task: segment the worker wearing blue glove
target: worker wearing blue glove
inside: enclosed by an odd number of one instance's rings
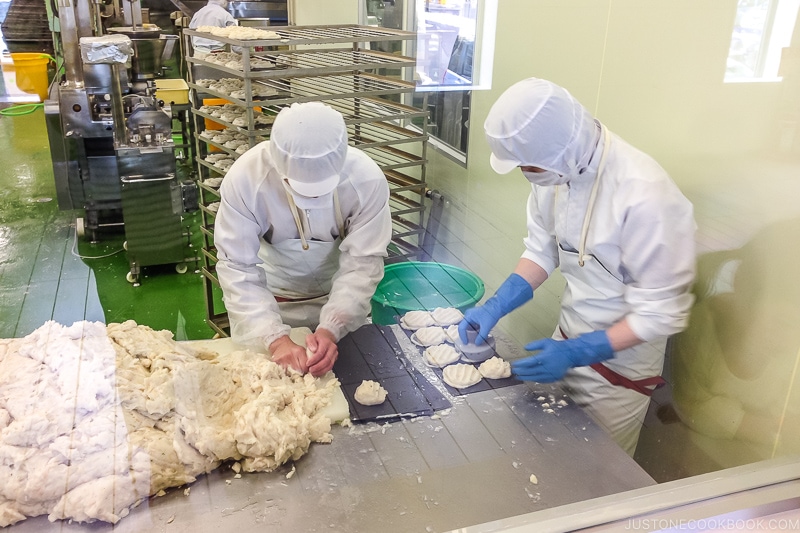
[[[556,269],[564,281],[560,313],[552,337],[531,342],[525,349],[539,352],[510,363],[517,378],[541,382],[558,382],[574,403],[584,409],[624,450],[633,455],[653,388],[662,384],[663,351],[653,349],[653,341],[661,341],[686,327],[692,302],[691,288],[695,271],[694,222],[691,205],[665,171],[655,160],[611,132],[565,89],[545,80],[530,78],[510,86],[491,107],[484,125],[491,169],[502,175],[516,171],[531,185],[527,203],[525,248],[513,272],[535,292]],[[470,326],[479,328],[483,339],[498,320],[532,296],[519,278],[512,276],[485,305],[467,312],[459,330],[462,341]],[[518,321],[515,336],[535,334],[551,325],[531,323],[527,329]]]
[[[469,309],[465,312],[464,317],[458,328],[460,338],[464,344],[468,343],[467,331],[471,326],[479,331],[475,341],[476,346],[485,342],[491,330],[501,318],[533,298],[533,290],[530,284],[523,277],[516,273],[512,273],[497,290],[494,295],[481,306]]]
[[[548,383],[561,380],[570,368],[587,366],[604,361],[613,357],[614,351],[605,331],[595,331],[575,338],[558,341],[551,338],[537,340],[526,345],[525,350],[530,351],[541,351],[536,355],[513,361],[511,367],[513,374],[521,380]]]

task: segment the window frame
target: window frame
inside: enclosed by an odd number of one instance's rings
[[[731,74],[727,63],[723,79],[723,83],[745,83],[774,82],[781,81],[780,66],[783,48],[790,45],[793,32],[797,29],[795,25],[800,7],[800,0],[768,0],[765,19],[763,24],[752,75]],[[749,7],[740,0],[737,4],[736,13],[726,62],[734,60],[733,44],[737,36],[737,28],[736,21]],[[781,21],[791,21],[789,24]]]
[[[410,104],[415,95],[427,93],[428,108],[438,105],[435,100],[456,98],[455,92],[468,93],[465,109],[471,108],[472,90],[491,90],[494,64],[495,41],[497,28],[497,13],[499,0],[474,0],[476,5],[475,36],[472,53],[472,83],[468,85],[458,85],[452,86],[436,85],[424,86],[418,85],[414,95],[407,95],[404,103]],[[466,167],[468,159],[470,118],[471,111],[466,116],[462,115],[460,137],[458,141],[461,146],[455,146],[451,139],[442,138],[437,135],[442,124],[434,123],[432,115],[428,124],[429,136],[429,145],[439,153],[459,164]],[[410,29],[414,31],[417,27],[417,10],[426,5],[426,0],[396,0],[403,2],[402,29]],[[377,0],[363,0],[359,5],[359,17],[362,24],[368,24],[370,15],[367,4]],[[417,41],[409,41],[404,44],[403,54],[416,57]],[[416,125],[407,125],[411,128],[418,129]],[[412,77],[417,75],[415,67]],[[430,132],[432,125],[436,131]]]

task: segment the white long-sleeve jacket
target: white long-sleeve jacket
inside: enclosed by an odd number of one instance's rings
[[[288,333],[290,328],[282,323],[275,298],[267,287],[265,271],[260,267],[259,249],[262,238],[271,244],[299,238],[299,233],[288,202],[281,178],[272,161],[268,140],[244,153],[227,172],[220,189],[221,200],[215,223],[214,238],[218,258],[217,271],[230,321],[233,340],[243,344],[253,344],[259,341],[268,346],[276,339]],[[388,203],[389,191],[385,177],[375,162],[360,150],[349,146],[337,189],[346,235],[340,244],[339,268],[334,275],[328,301],[322,309],[319,326],[329,330],[338,338],[362,325],[370,309],[370,300],[377,284],[383,276],[383,262],[391,236],[391,221]],[[330,207],[306,211],[312,239],[334,242],[339,236],[334,209]]]
[[[562,257],[571,262],[563,268],[567,282],[560,325],[570,322],[576,331],[568,331],[572,335],[607,328],[625,318],[635,335],[645,341],[675,333],[686,327],[693,298],[689,292],[695,273],[694,221],[692,204],[683,195],[664,169],[652,158],[607,130],[566,90],[546,80],[528,78],[513,85],[494,103],[484,125],[487,141],[492,151],[490,162],[496,171],[506,173],[517,167],[533,167],[550,172],[547,176],[534,173],[528,176],[532,189],[528,202],[527,219],[528,232],[523,257],[536,263],[549,274],[559,265]],[[599,264],[581,266],[575,251],[594,257]],[[584,225],[587,229],[585,249],[581,250],[581,237]],[[593,185],[598,185],[595,201],[591,201]],[[590,203],[594,208],[586,224]]]
[[[210,3],[196,12],[192,18],[189,25],[189,29],[196,29],[202,26],[212,26],[222,28],[238,24],[237,20],[224,8],[218,4]],[[195,50],[207,52],[212,50],[224,48],[224,43],[216,40],[192,36],[192,45]]]
[[[626,318],[636,336],[646,341],[678,332],[686,327],[693,298],[689,291],[695,275],[695,225],[692,206],[658,163],[617,136],[609,133],[611,141],[589,227],[585,251],[596,257],[609,273],[625,285],[623,298],[627,308],[616,320]],[[559,266],[558,243],[566,250],[578,251],[582,227],[597,169],[599,157],[594,157],[586,172],[576,177],[568,184],[553,186],[533,185],[528,202],[528,230],[523,257],[534,261],[549,273]],[[590,323],[603,313],[604,302],[585,299],[576,291],[573,295],[576,309]],[[608,328],[612,323],[593,323],[597,329]],[[595,153],[599,156],[603,148],[602,142]]]

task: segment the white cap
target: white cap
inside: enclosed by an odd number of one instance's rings
[[[332,108],[319,102],[293,104],[278,114],[273,125],[270,138],[270,154],[277,170],[288,182],[293,191],[303,196],[314,197],[326,195],[335,189],[340,180],[340,174],[345,162],[347,151],[347,132],[343,116]]]
[[[599,133],[594,120],[587,110],[562,87],[542,79],[528,78],[513,85],[504,92],[493,105],[484,124],[485,135],[491,151],[490,162],[493,169],[500,174],[505,174],[520,166],[534,166],[566,176],[575,176],[588,164],[596,146]]]
[[[490,158],[490,164],[493,169],[499,174],[506,174],[510,172],[521,165],[521,162],[515,159],[501,159],[494,154],[496,153],[491,153]]]

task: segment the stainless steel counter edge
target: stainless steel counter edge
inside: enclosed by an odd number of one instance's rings
[[[744,509],[751,510],[749,517],[790,509],[800,509],[800,457],[785,457],[746,465],[580,502],[459,529],[452,533],[482,533],[497,532],[518,533],[534,531],[540,533],[578,531],[590,528],[594,531],[630,530],[628,522],[633,518],[646,519],[654,525],[657,521],[672,525],[681,521],[705,519]]]

